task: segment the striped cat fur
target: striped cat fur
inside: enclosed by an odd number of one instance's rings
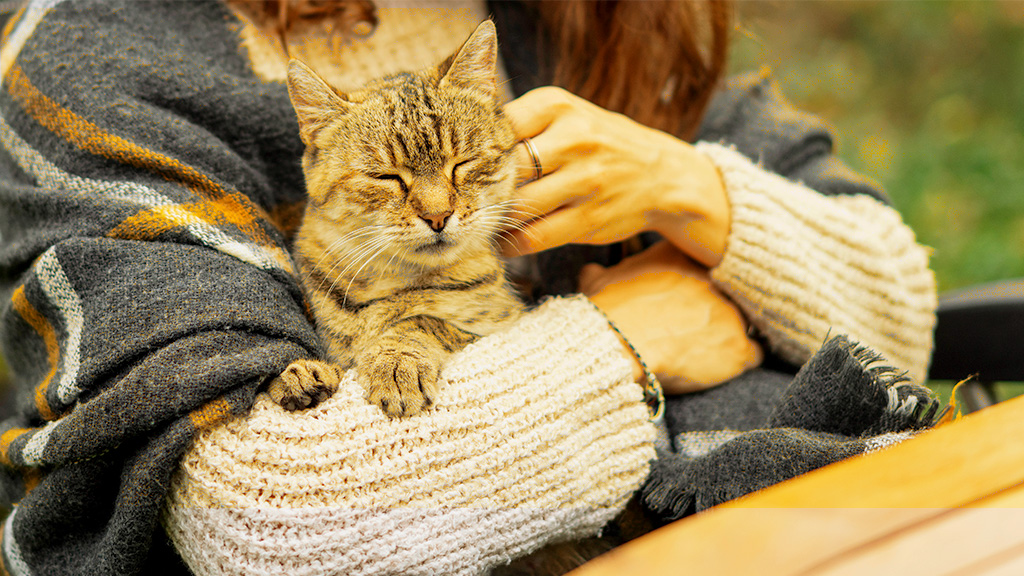
[[[523,306],[513,293],[496,250],[496,232],[510,220],[504,215],[512,208],[515,172],[512,158],[513,132],[497,101],[497,41],[493,23],[485,20],[456,53],[437,66],[417,72],[385,76],[352,93],[342,94],[296,59],[289,65],[288,86],[306,148],[303,163],[309,199],[293,248],[318,331],[327,348],[331,364],[310,360],[297,360],[270,384],[270,395],[283,406],[293,410],[313,405],[335,392],[342,371],[355,367],[368,399],[390,416],[410,416],[431,405],[440,370],[448,356],[480,337],[495,332],[519,316]]]

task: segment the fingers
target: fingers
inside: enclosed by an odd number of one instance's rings
[[[582,106],[583,100],[562,89],[548,86],[536,89],[507,104],[504,109],[505,115],[511,122],[516,140],[520,142],[514,149],[517,172],[517,182],[524,183],[537,179],[534,159],[522,141],[530,138],[538,161],[542,168],[542,175],[554,173],[563,163],[564,146],[574,140],[575,134],[565,133],[565,127],[561,129],[557,120]]]
[[[611,280],[606,268],[596,263],[587,263],[582,268],[578,278],[577,287],[580,292],[588,296],[598,293],[609,284]]]
[[[568,209],[559,209],[524,225],[523,228],[507,232],[501,245],[503,253],[508,257],[538,252],[566,244],[573,243],[586,243],[590,239],[580,237],[580,233],[587,228],[579,222],[580,216],[579,211]]]
[[[535,89],[506,104],[503,111],[512,124],[514,133],[517,140],[534,137],[546,130],[556,117],[566,111],[567,107],[571,106],[572,95],[566,91],[559,88],[549,86]]]
[[[539,147],[546,142],[539,142],[533,139],[529,139],[531,146],[536,157],[530,153],[529,149],[525,142],[521,141],[516,144],[513,149],[513,159],[515,164],[517,185],[521,186],[536,180],[548,173],[552,172],[551,162],[545,163],[542,159],[544,156]],[[537,174],[537,166],[540,165],[540,175]],[[550,153],[546,157],[551,158]]]
[[[518,206],[507,215],[521,223],[506,233],[502,247],[506,256],[534,253],[570,243],[605,244],[621,241],[645,230],[644,214],[635,210],[636,198],[618,197],[600,197],[600,189],[592,183],[597,174],[577,174],[575,168],[568,167],[519,188]]]
[[[662,240],[635,254],[631,255],[614,265],[606,268],[594,263],[588,263],[581,270],[578,280],[578,290],[589,296],[598,293],[613,282],[629,282],[646,274],[668,272],[679,276],[695,278],[702,281],[710,282],[708,271],[680,251],[667,241]]]
[[[637,179],[650,162],[643,146],[638,147],[622,142],[637,140],[634,124],[623,124],[621,118],[559,88],[545,87],[534,90],[505,106],[505,113],[512,123],[516,137],[522,141],[513,150],[519,186],[517,193],[518,209],[509,215],[513,220],[502,249],[507,255],[537,252],[568,243],[610,243],[629,237],[650,227],[649,210],[652,186],[637,185]]]
[[[579,186],[578,177],[574,177],[571,171],[559,171],[552,173],[548,173],[542,179],[529,181],[518,189],[516,196],[516,210],[509,214],[510,217],[523,222],[527,222],[552,212],[563,206],[570,204],[578,197]]]
[[[547,126],[544,132],[536,136],[528,138],[536,158],[531,154],[525,142],[521,139],[513,148],[517,170],[517,182],[524,184],[537,180],[535,172],[535,162],[541,166],[541,175],[546,176],[557,172],[574,161],[578,162],[587,155],[582,153],[579,143],[583,136],[575,130],[572,122],[563,120]]]

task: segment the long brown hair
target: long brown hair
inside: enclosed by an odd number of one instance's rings
[[[604,108],[625,114],[640,122],[687,139],[694,137],[709,99],[725,69],[733,18],[731,0],[529,0],[543,26],[547,44],[545,62],[552,84],[559,85]],[[355,23],[362,24],[361,33],[369,32],[376,23],[375,11],[371,0],[228,0],[248,11],[258,23],[277,32],[286,47],[288,33],[310,19],[333,19],[335,31],[346,35]]]
[[[708,102],[726,66],[729,40],[733,25],[732,5],[726,0],[562,0],[534,2],[552,44],[552,82],[604,108],[625,114],[637,121],[687,139],[694,137]]]

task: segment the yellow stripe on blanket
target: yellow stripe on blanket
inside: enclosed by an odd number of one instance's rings
[[[203,407],[190,413],[189,417],[194,427],[198,430],[203,429],[211,425],[219,423],[225,419],[231,412],[231,404],[223,398],[218,398],[203,406]]]
[[[49,404],[46,395],[49,385],[56,372],[60,357],[60,349],[54,329],[46,319],[27,299],[24,293],[24,286],[19,286],[14,292],[12,298],[12,305],[14,309],[42,338],[46,346],[50,370],[41,383],[36,387],[35,396],[35,403],[41,417],[48,421],[54,420],[58,416]],[[3,444],[3,450],[5,454],[7,445]]]
[[[91,122],[62,107],[35,88],[18,65],[11,67],[4,79],[8,92],[40,124],[84,151],[145,170],[186,187],[212,202],[220,213],[253,241],[264,246],[275,247],[275,243],[261,226],[260,222],[268,221],[269,217],[265,211],[243,195],[229,191],[203,173],[175,159],[142,147],[124,138],[107,133]]]
[[[9,450],[12,443],[17,439],[27,433],[36,429],[34,428],[13,428],[0,435],[0,462],[9,466],[13,464],[10,458]]]

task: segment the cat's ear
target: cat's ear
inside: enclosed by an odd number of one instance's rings
[[[288,65],[287,84],[290,98],[297,115],[302,141],[309,146],[318,131],[326,125],[329,119],[347,111],[350,104],[317,74],[302,62],[292,59]]]
[[[490,20],[484,20],[476,29],[466,42],[455,54],[440,65],[439,70],[442,75],[438,86],[448,84],[481,93],[493,101],[497,96],[497,40],[495,26]]]

